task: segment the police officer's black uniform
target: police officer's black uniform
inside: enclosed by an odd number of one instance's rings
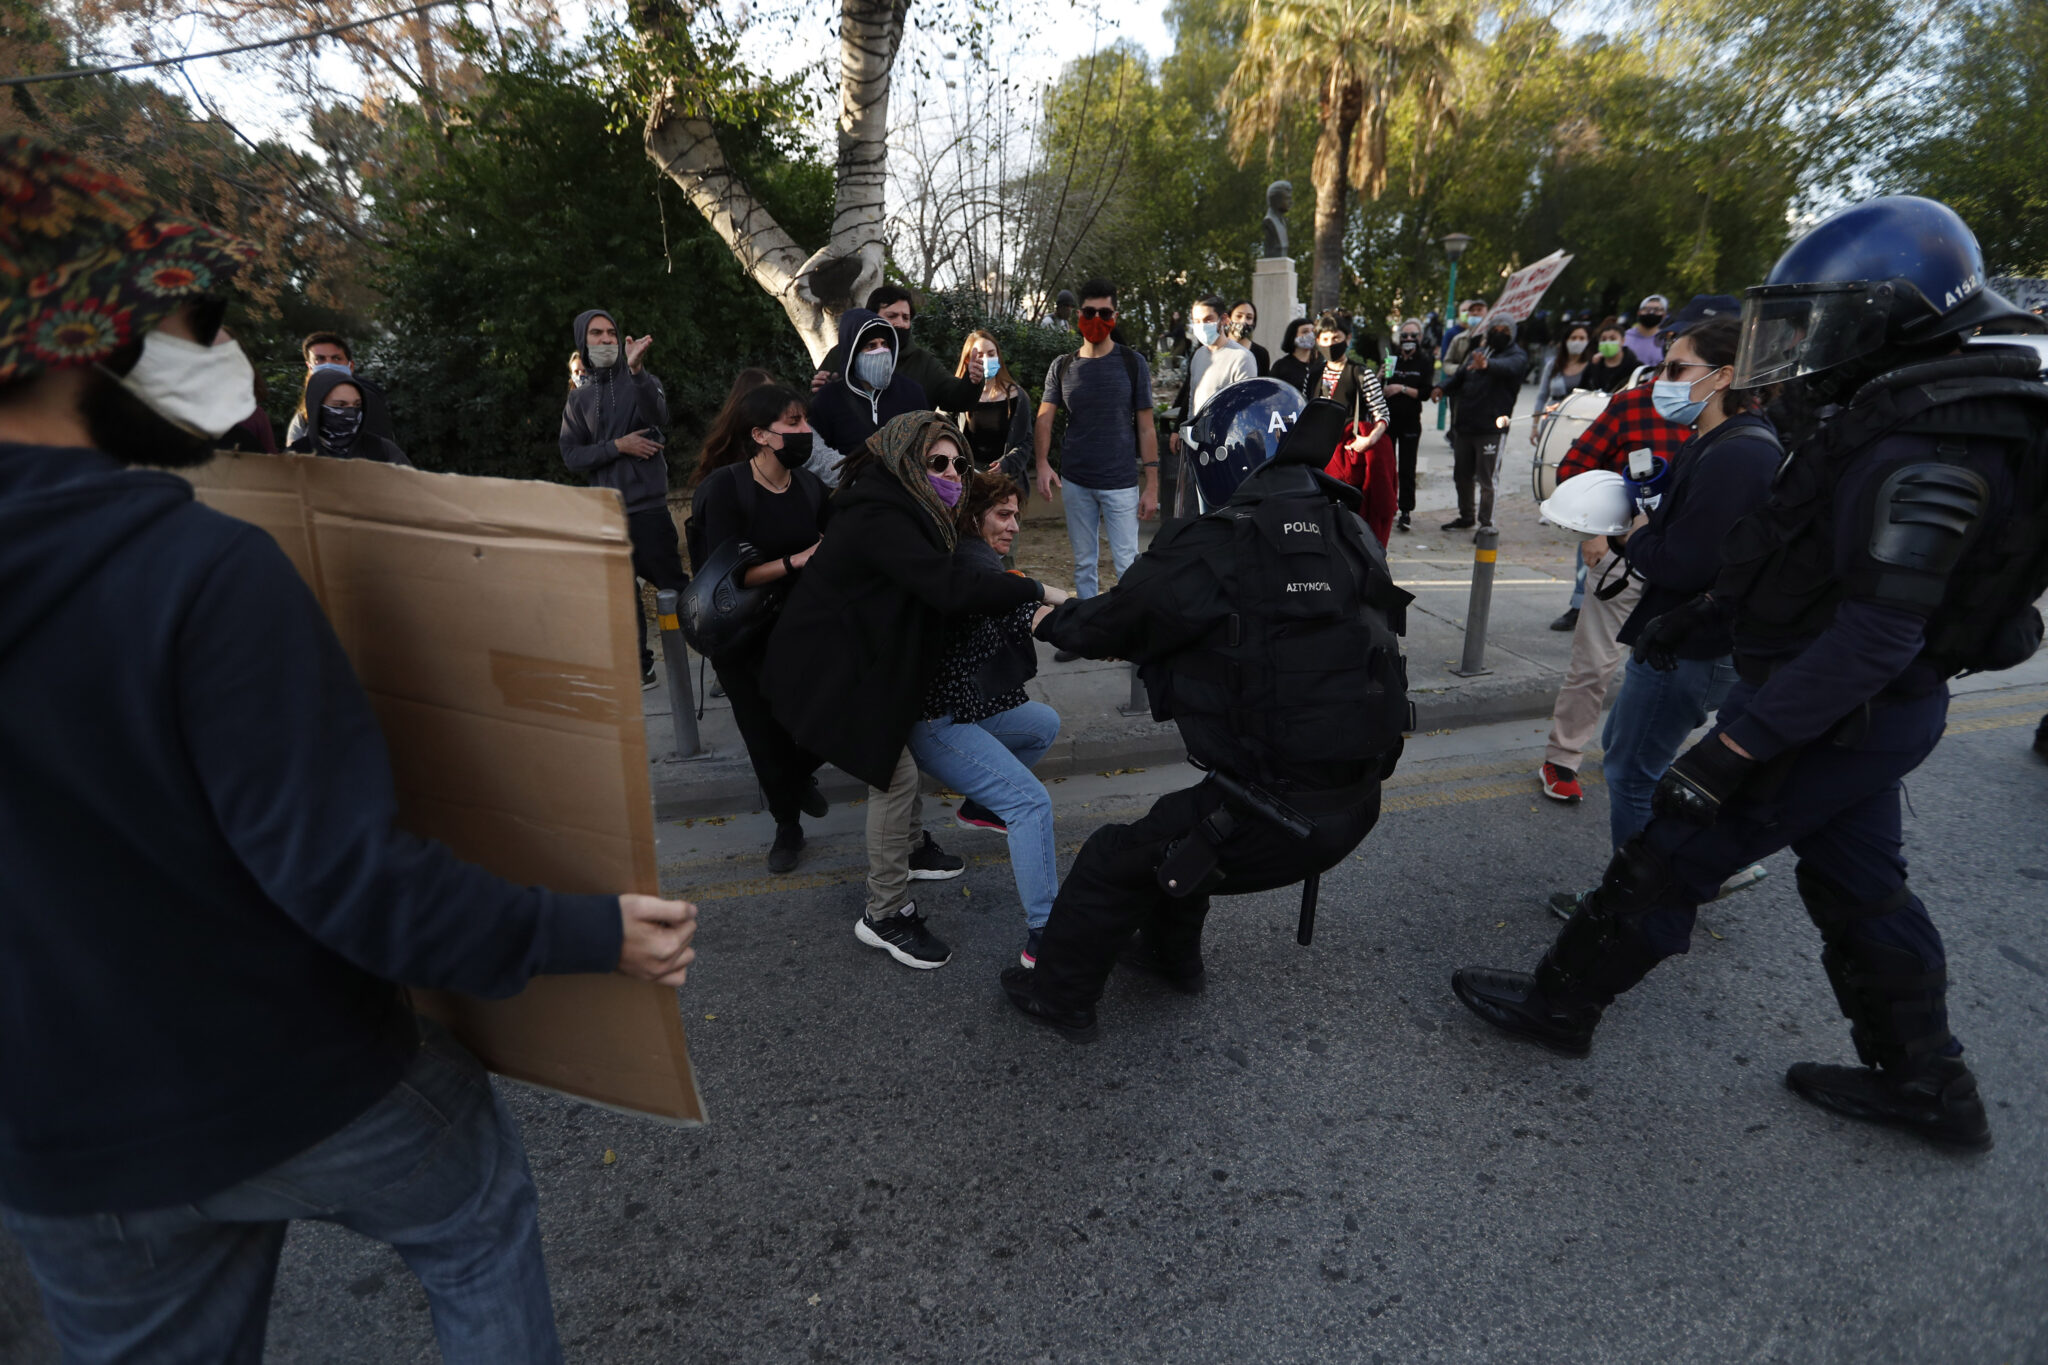
[[[1789,379],[1816,401],[1816,426],[1796,441],[1768,505],[1736,528],[1713,592],[1650,623],[1636,654],[1654,665],[1703,623],[1732,619],[1739,681],[1722,707],[1715,730],[1675,762],[1657,789],[1652,824],[1622,848],[1531,975],[1467,967],[1452,979],[1457,996],[1489,1023],[1571,1055],[1584,1055],[1603,1009],[1667,956],[1686,951],[1696,910],[1730,873],[1784,846],[1795,850],[1797,889],[1823,940],[1822,959],[1863,1067],[1796,1063],[1785,1079],[1802,1096],[1845,1115],[1902,1126],[1946,1145],[1981,1151],[1992,1143],[1982,1104],[1948,1024],[1942,939],[1905,878],[1899,784],[1939,742],[1954,673],[2017,664],[2039,644],[2041,621],[2031,604],[2048,584],[2048,399],[2031,351],[1957,348],[1961,333],[1979,326],[2023,326],[2027,316],[1982,288],[1982,258],[1960,218],[1933,201],[1900,197],[1866,203],[1828,220],[1785,254],[1767,285],[1749,291],[1737,385]]]
[[[1161,799],[1133,825],[1108,825],[1091,835],[1063,883],[1031,968],[1005,971],[1004,988],[1021,1011],[1081,1042],[1094,1037],[1094,1004],[1119,954],[1192,993],[1202,981],[1200,937],[1211,894],[1243,894],[1290,885],[1332,867],[1356,847],[1378,819],[1381,779],[1397,757],[1409,713],[1397,637],[1410,596],[1392,583],[1382,552],[1357,513],[1359,493],[1320,472],[1350,413],[1321,400],[1309,404],[1270,462],[1253,471],[1223,507],[1163,530],[1111,593],[1061,604],[1037,629],[1040,638],[1085,656],[1139,661],[1157,718],[1177,721],[1193,760],[1217,776]]]

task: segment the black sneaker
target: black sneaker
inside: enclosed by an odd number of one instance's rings
[[[913,880],[950,880],[961,875],[967,865],[964,859],[946,853],[926,830],[919,846],[912,851],[909,862],[909,877]]]
[[[792,871],[797,865],[800,852],[804,845],[804,836],[800,825],[795,822],[777,824],[775,838],[767,857],[767,865],[771,873],[782,874]]]
[[[1035,968],[1043,934],[1043,927],[1027,929],[1026,943],[1020,953],[1020,965],[1027,970]]]
[[[964,799],[955,814],[955,823],[963,828],[990,831],[1007,834],[1007,823],[994,812],[972,799]]]
[[[1503,1032],[1533,1041],[1554,1052],[1571,1057],[1588,1056],[1592,1036],[1602,1011],[1591,1005],[1573,1007],[1556,1005],[1543,995],[1531,974],[1484,968],[1462,968],[1453,973],[1452,984],[1455,996],[1478,1016]]]
[[[1396,528],[1402,532],[1408,532],[1412,530],[1411,518],[1409,513],[1403,512],[1397,516]]]
[[[1054,654],[1054,661],[1058,663],[1066,663],[1071,662],[1082,657],[1079,653],[1063,649],[1057,649]]]
[[[829,812],[830,806],[815,777],[812,777],[799,801],[799,808],[801,812],[814,818],[822,818]]]
[[[1030,1020],[1052,1030],[1073,1043],[1086,1044],[1097,1040],[1099,1031],[1093,1009],[1059,1011],[1041,1001],[1036,994],[1034,971],[1019,966],[1007,968],[1000,974],[1002,987],[1012,1006]]]
[[[864,914],[857,922],[855,931],[857,939],[868,946],[883,949],[903,965],[916,969],[936,969],[950,961],[951,949],[928,930],[923,916],[916,911],[914,902],[908,902],[901,911],[874,920]]]
[[[651,663],[644,666],[641,679],[642,690],[650,690],[658,685],[658,677],[654,667]]]
[[[1205,987],[1205,968],[1198,962],[1190,968],[1166,963],[1142,937],[1133,939],[1120,954],[1118,960],[1121,965],[1158,978],[1172,989],[1182,994],[1192,996],[1202,994]]]
[[[1440,529],[1446,532],[1471,529],[1475,527],[1476,523],[1473,519],[1462,516],[1452,521],[1442,524]]]
[[[1574,631],[1580,615],[1580,609],[1575,607],[1568,609],[1549,624],[1549,630],[1557,632],[1569,632]]]
[[[1810,1102],[1850,1118],[1901,1128],[1939,1145],[1974,1152],[1988,1151],[1994,1143],[1973,1075],[1959,1057],[1935,1058],[1917,1072],[1902,1078],[1873,1068],[1807,1063],[1794,1064],[1786,1074],[1786,1086]]]
[[[2045,760],[2048,760],[2048,716],[2044,716],[2037,729],[2033,745],[2034,752]]]

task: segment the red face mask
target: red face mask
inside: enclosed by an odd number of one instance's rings
[[[1078,319],[1077,326],[1084,339],[1091,344],[1100,344],[1109,339],[1114,326],[1114,319],[1082,317]]]

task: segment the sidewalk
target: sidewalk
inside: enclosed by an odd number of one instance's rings
[[[1484,665],[1492,672],[1469,680],[1453,674],[1462,656],[1473,552],[1469,533],[1442,533],[1436,527],[1456,514],[1450,452],[1427,407],[1420,451],[1415,532],[1395,533],[1388,555],[1397,580],[1417,597],[1409,610],[1406,642],[1411,696],[1416,705],[1418,733],[1501,720],[1547,717],[1569,658],[1570,635],[1547,629],[1570,598],[1575,549],[1538,528],[1528,469],[1531,455],[1526,414],[1536,391],[1525,386],[1522,407],[1504,453],[1496,518],[1501,534]],[[1033,697],[1054,707],[1062,717],[1061,736],[1035,771],[1048,779],[1178,763],[1185,757],[1176,726],[1118,713],[1132,693],[1129,665],[1088,661],[1055,664],[1050,646],[1039,645],[1039,674],[1028,687]],[[701,694],[694,654],[690,685],[703,711],[699,729],[710,756],[685,762],[668,761],[673,745],[665,674],[662,687],[642,693],[656,812],[664,819],[755,809],[759,792],[727,703]],[[836,800],[861,795],[863,784],[829,766],[819,776],[826,794]],[[1028,513],[1034,524],[1060,514],[1035,498]],[[1141,531],[1148,541],[1156,522]]]

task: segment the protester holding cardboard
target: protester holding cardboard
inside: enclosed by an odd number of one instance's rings
[[[507,997],[538,974],[612,972],[680,985],[693,958],[694,906],[647,896],[569,896],[503,881],[398,828],[393,776],[379,726],[322,610],[275,540],[193,501],[190,485],[160,468],[194,465],[252,404],[251,365],[219,332],[224,290],[254,250],[208,226],[160,212],[135,190],[40,140],[16,135],[0,149],[0,432],[0,796],[0,991],[10,1023],[0,1063],[0,1216],[23,1246],[67,1358],[259,1359],[269,1294],[288,1219],[320,1216],[393,1244],[423,1282],[445,1361],[558,1361],[530,1175],[516,1127],[473,1057],[408,1008],[405,984]]]

